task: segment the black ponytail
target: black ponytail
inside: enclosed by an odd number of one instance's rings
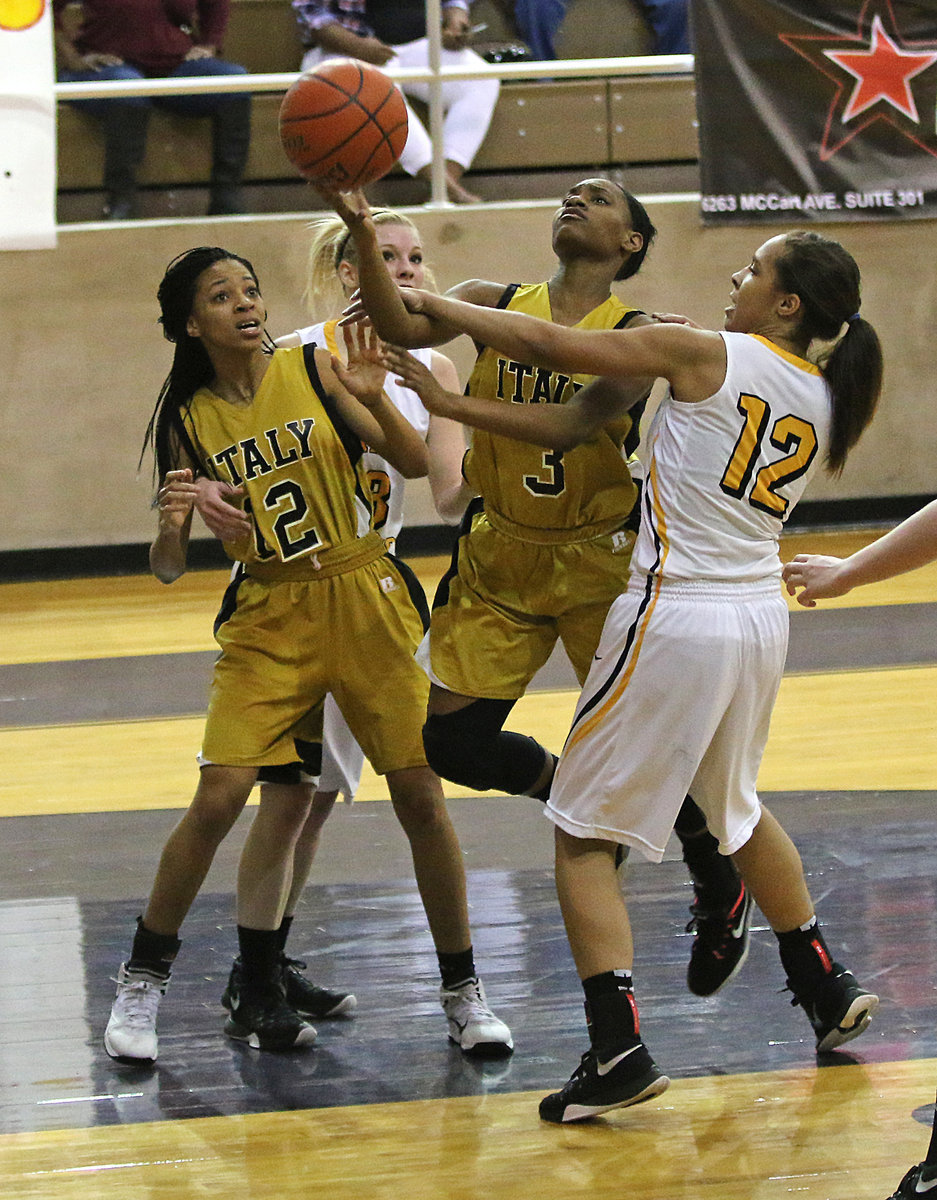
[[[849,453],[872,418],[881,392],[883,376],[883,356],[879,339],[872,325],[860,316],[860,274],[856,262],[840,243],[813,232],[795,231],[785,238],[784,247],[775,264],[781,290],[799,295],[802,306],[802,315],[799,331],[807,340],[835,341],[832,351],[819,365],[831,392],[832,410],[830,444],[826,465],[833,474],[841,473]]]

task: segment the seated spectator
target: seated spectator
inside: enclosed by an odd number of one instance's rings
[[[352,57],[380,67],[428,67],[429,57],[425,18],[425,0],[369,0],[366,6],[359,0],[292,0],[304,49],[302,70],[309,70],[331,57]],[[462,174],[471,164],[487,132],[498,97],[500,83],[495,79],[452,81],[442,86],[444,114],[443,136],[448,200],[457,203],[476,203],[480,199],[461,184]],[[442,66],[480,65],[483,60],[468,48],[471,32],[466,0],[442,0]],[[432,144],[425,128],[408,104],[409,135],[399,163],[410,175],[429,181],[431,177]],[[427,103],[429,99],[429,84],[402,83],[402,92]]]
[[[229,0],[82,0],[83,19],[77,34],[69,36],[63,14],[72,0],[53,0],[58,78],[61,82],[193,77],[247,73],[245,67],[217,58],[229,16]],[[135,216],[138,169],[144,155],[150,111],[155,106],[185,117],[212,117],[212,164],[209,215],[245,212],[241,185],[249,147],[251,103],[250,93],[203,94],[74,101],[76,105],[102,123],[105,142],[104,188],[106,193],[104,219],[124,220]]]
[[[514,14],[518,31],[533,53],[537,61],[556,60],[555,39],[566,13],[567,0],[516,0]],[[688,6],[689,0],[636,0],[650,27],[654,37],[654,54],[691,54],[689,35]]]

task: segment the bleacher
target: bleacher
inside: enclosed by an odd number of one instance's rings
[[[561,168],[606,168],[627,165],[695,162],[698,156],[692,75],[505,81],[491,127],[471,173],[552,171]],[[223,53],[257,74],[297,71],[302,53],[289,0],[232,0],[232,13]],[[648,30],[633,0],[571,0],[557,46],[563,58],[617,57],[649,53]],[[208,125],[157,111],[151,123],[146,156],[139,176],[141,187],[180,193],[207,185],[210,168]],[[66,103],[58,105],[58,176],[60,220],[81,219],[94,213],[103,173],[103,146],[98,124]],[[245,183],[258,190],[278,184],[296,184],[295,173],[282,152],[277,134],[278,93],[255,94],[251,149]],[[478,38],[478,48],[517,40],[502,0],[475,0],[471,19],[489,26]]]

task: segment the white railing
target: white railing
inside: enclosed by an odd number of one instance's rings
[[[667,55],[632,57],[600,58],[495,64],[484,63],[474,67],[443,67],[440,63],[440,0],[427,0],[427,24],[429,43],[429,65],[428,69],[386,67],[381,70],[397,83],[409,81],[430,84],[429,116],[431,141],[433,149],[431,205],[447,207],[442,129],[443,124],[442,85],[447,80],[486,78],[497,78],[501,80],[676,75],[693,73],[693,55]],[[136,81],[115,81],[56,83],[55,88],[56,99],[64,101],[140,96],[241,92],[259,93],[284,91],[298,78],[299,72],[170,79],[153,78]]]

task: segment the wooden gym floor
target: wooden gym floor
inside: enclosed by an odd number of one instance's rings
[[[0,748],[6,765],[0,785],[4,853],[0,893],[0,1194],[20,1198],[172,1200],[205,1195],[275,1198],[475,1200],[632,1197],[644,1200],[883,1200],[927,1145],[937,1073],[937,889],[934,866],[937,777],[937,570],[927,569],[793,617],[791,654],[760,782],[764,797],[798,842],[830,943],[883,1004],[864,1037],[818,1063],[808,1022],[789,1002],[771,934],[758,919],[747,967],[722,995],[699,1001],[684,988],[690,884],[675,850],[660,867],[637,861],[628,869],[637,941],[636,981],[645,1040],[675,1082],[661,1099],[584,1126],[557,1128],[537,1120],[536,1101],[565,1080],[586,1046],[578,988],[552,891],[550,826],[532,800],[449,793],[468,869],[477,958],[494,1008],[512,1025],[517,1049],[511,1060],[474,1064],[447,1042],[432,947],[410,874],[406,846],[377,778],[366,777],[359,802],[331,818],[290,946],[321,980],[356,992],[360,1009],[353,1020],[320,1022],[316,1048],[287,1055],[258,1054],[223,1037],[220,1000],[235,943],[232,891],[237,854],[250,818],[249,809],[223,848],[183,931],[185,942],[160,1018],[160,1059],[153,1069],[126,1068],[109,1060],[101,1045],[116,973],[165,837],[194,788],[203,703],[213,655],[209,632],[225,574],[193,573],[168,589],[143,576],[0,586]],[[575,696],[570,668],[559,657],[548,664],[511,723],[560,746]],[[869,534],[789,537],[785,554],[805,548],[847,552]],[[415,563],[430,589],[443,564],[428,558]]]

